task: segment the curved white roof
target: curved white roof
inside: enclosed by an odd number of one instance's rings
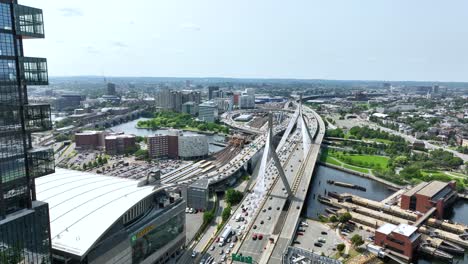
[[[128,210],[141,200],[153,192],[153,186],[137,187],[137,181],[122,178],[106,176],[92,173],[56,168],[56,173],[36,179],[37,200],[47,202],[49,206],[51,229],[52,247],[82,257],[105,232],[116,221]]]

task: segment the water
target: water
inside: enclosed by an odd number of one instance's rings
[[[371,200],[380,201],[394,193],[383,184],[375,181],[337,170],[323,166],[319,166],[315,173],[313,181],[309,189],[309,194],[306,211],[306,216],[312,218],[317,219],[319,214],[326,214],[325,210],[326,206],[317,201],[317,197],[319,194],[324,195],[325,190],[341,193],[352,193]],[[459,200],[447,214],[447,219],[460,223],[468,224],[468,203],[464,200]],[[366,188],[367,192],[331,185],[326,183],[327,180],[332,180],[344,182],[352,184],[357,184]],[[416,262],[419,264],[427,264],[434,263],[441,264],[446,262],[423,257]],[[454,259],[454,263],[462,264],[463,263],[468,263],[468,255],[466,252],[465,255]]]
[[[133,134],[137,136],[147,136],[157,134],[167,134],[168,130],[164,129],[153,130],[149,129],[140,129],[136,127],[138,121],[148,120],[150,118],[140,118],[135,120],[125,123],[114,126],[109,129],[115,132],[124,132],[127,134]],[[217,152],[225,148],[223,147],[212,144],[218,142],[224,142],[225,137],[220,135],[205,135],[208,137],[209,147],[209,152],[212,153]],[[199,134],[199,133],[189,131],[185,131],[182,133],[190,135]]]
[[[309,188],[309,194],[306,211],[306,216],[310,218],[317,219],[319,214],[326,214],[325,210],[326,206],[317,200],[319,194],[321,195],[325,195],[325,190],[328,192],[347,193],[351,193],[371,200],[380,201],[394,193],[381,183],[368,179],[327,167],[323,166],[318,166],[311,185]],[[331,180],[354,184],[365,187],[368,190],[365,192],[357,190],[328,184],[326,180]]]

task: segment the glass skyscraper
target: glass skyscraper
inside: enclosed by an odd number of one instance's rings
[[[49,212],[47,204],[36,200],[35,178],[54,172],[54,163],[53,150],[45,148],[32,148],[31,133],[49,130],[52,126],[49,105],[33,104],[28,104],[27,85],[48,85],[48,79],[46,58],[39,58],[25,57],[23,53],[23,39],[38,38],[44,38],[43,18],[42,10],[30,7],[19,5],[16,0],[0,0],[0,262],[9,264],[18,263],[50,263],[51,246],[50,239]]]

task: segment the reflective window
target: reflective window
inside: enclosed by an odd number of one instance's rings
[[[4,3],[0,3],[0,28],[3,29],[10,30],[12,29],[11,14],[10,6],[9,5]]]
[[[182,234],[184,230],[185,216],[183,212],[175,216],[165,223],[158,225],[154,223],[144,228],[137,233],[132,239],[132,255],[133,263],[140,263],[155,252],[171,242],[181,234]]]
[[[15,61],[13,60],[0,60],[0,82],[3,82],[16,81],[16,72]]]
[[[15,56],[14,47],[14,43],[13,36],[12,34],[0,33],[0,56]]]

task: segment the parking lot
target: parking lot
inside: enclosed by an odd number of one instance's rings
[[[336,233],[336,232],[327,225],[320,222],[307,219],[305,221],[308,225],[307,227],[305,226],[300,227],[296,233],[295,239],[293,243],[296,247],[304,249],[317,253],[321,255],[322,253],[326,256],[332,256],[336,254],[336,245],[343,243],[343,242]]]

